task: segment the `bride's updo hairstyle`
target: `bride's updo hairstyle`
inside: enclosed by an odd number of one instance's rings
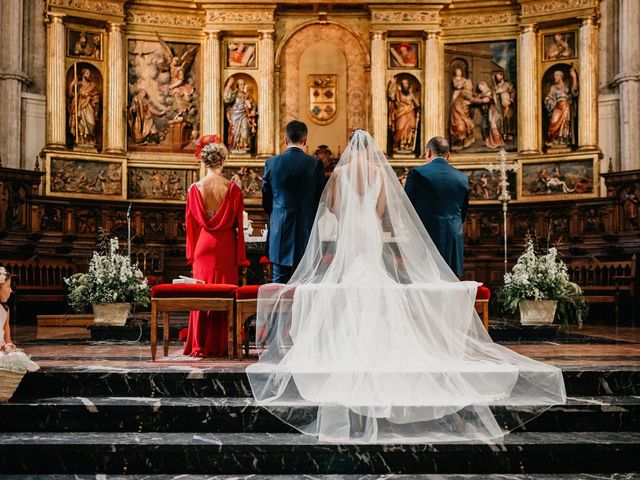
[[[221,167],[228,156],[228,150],[217,135],[209,135],[201,137],[196,153],[196,157],[205,165],[205,167],[214,169]]]

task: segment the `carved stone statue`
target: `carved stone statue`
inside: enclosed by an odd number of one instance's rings
[[[482,117],[482,124],[481,131],[484,142],[487,147],[493,149],[499,148],[504,146],[504,142],[499,127],[501,122],[501,118],[496,105],[496,100],[494,93],[486,82],[481,81],[476,88],[477,94],[471,102],[479,107]]]
[[[199,48],[199,45],[188,45],[180,56],[174,54],[170,46],[161,38],[159,34],[156,34],[163,51],[163,60],[159,66],[161,71],[169,71],[171,78],[169,89],[170,95],[173,99],[176,112],[173,120],[181,120],[184,113],[190,109],[192,104],[191,98],[195,90],[193,86],[185,81],[186,76],[186,72],[190,67],[194,60]]]
[[[75,140],[76,145],[96,146],[96,129],[100,119],[100,111],[101,93],[99,88],[92,76],[91,70],[87,68],[83,68],[80,73],[80,78],[76,77],[72,80],[68,87],[68,95],[69,99],[68,106],[70,131]]]
[[[414,89],[408,77],[401,78],[397,75],[390,80],[387,90],[387,95],[389,107],[389,129],[393,135],[393,153],[412,153],[416,150],[416,145],[420,112],[420,101],[414,93]]]
[[[143,145],[150,141],[157,143],[161,141],[159,134],[154,122],[154,116],[161,116],[165,114],[166,109],[158,109],[153,106],[146,91],[142,89],[133,96],[128,112],[128,121],[130,137],[136,144]]]
[[[240,78],[236,80],[234,77],[230,77],[227,81],[224,88],[223,99],[226,106],[226,117],[229,125],[226,137],[227,139],[227,146],[233,153],[249,153],[252,149],[257,131],[257,121],[258,111],[256,102],[253,97],[253,93],[251,87],[247,85],[244,79]]]
[[[553,82],[544,101],[548,117],[548,123],[546,131],[546,145],[550,147],[561,145],[571,145],[575,143],[577,139],[575,134],[577,113],[577,100],[579,93],[577,74],[572,67],[569,71],[571,79],[568,83],[565,79],[565,73],[561,70],[555,70],[553,73]]]
[[[494,76],[494,87],[496,106],[501,119],[499,127],[505,141],[511,141],[515,138],[517,119],[515,112],[516,103],[515,98],[516,93],[513,84],[505,80],[505,76],[503,72],[497,72]]]
[[[473,85],[471,80],[464,77],[461,69],[456,67],[452,81],[452,92],[449,119],[449,131],[452,150],[456,151],[461,150],[474,144],[474,124],[472,119],[473,111],[469,109],[473,99]]]

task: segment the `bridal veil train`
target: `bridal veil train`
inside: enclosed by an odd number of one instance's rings
[[[246,369],[256,401],[297,430],[333,442],[447,442],[471,440],[499,441],[504,434],[489,407],[518,405],[541,406],[566,402],[562,371],[518,354],[491,341],[473,307],[478,283],[458,280],[441,257],[404,192],[390,164],[369,134],[359,129],[352,136],[322,195],[308,247],[289,284],[271,284],[261,287],[258,300],[257,337],[260,350],[259,361]]]

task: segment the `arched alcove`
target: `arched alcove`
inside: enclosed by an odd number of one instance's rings
[[[294,119],[304,119],[306,103],[301,100],[306,98],[307,80],[301,72],[301,63],[305,68],[305,76],[309,74],[306,69],[312,63],[308,61],[309,55],[317,52],[324,45],[333,52],[333,60],[327,59],[326,64],[319,58],[314,60],[319,67],[339,66],[340,58],[335,56],[338,51],[342,54],[346,63],[345,95],[346,127],[337,143],[344,146],[349,132],[355,128],[366,128],[366,113],[368,109],[367,80],[365,72],[368,64],[368,54],[357,36],[346,27],[333,23],[315,23],[303,27],[292,34],[285,42],[278,54],[277,62],[280,67],[279,100],[281,150],[284,146],[283,134],[285,124]],[[312,72],[322,74],[332,72]],[[338,86],[342,80],[338,77]],[[306,50],[312,48],[307,55]]]

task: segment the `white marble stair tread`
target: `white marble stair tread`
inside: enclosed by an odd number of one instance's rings
[[[390,444],[339,444],[321,442],[313,436],[294,433],[223,433],[117,432],[28,432],[8,433],[4,431],[0,437],[0,445],[48,445],[52,446],[67,445],[85,445],[111,447],[120,445],[125,447],[130,445],[154,447],[160,445],[169,446],[197,446],[214,445],[220,448],[238,446],[263,449],[267,447],[278,449],[293,446],[322,446],[324,450],[334,448],[341,451],[351,448],[358,449],[388,449]],[[589,445],[640,445],[640,432],[525,432],[508,434],[499,445],[512,446],[520,448],[535,447],[543,447],[547,449],[551,446],[558,447],[566,445],[581,447]],[[463,442],[465,443],[413,444],[407,444],[406,448],[437,452],[452,451],[465,447],[485,448],[495,451],[495,445],[479,442]]]

